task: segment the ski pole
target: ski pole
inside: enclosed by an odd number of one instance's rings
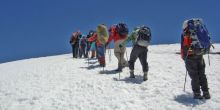
[[[187,77],[187,71],[186,69],[185,80],[184,85],[184,89],[183,89],[185,93],[185,88]]]
[[[184,88],[183,91],[185,92],[186,81],[187,79],[187,70],[186,68],[185,80],[184,84]],[[187,55],[185,59],[184,60],[186,65],[187,61],[186,63],[189,51],[190,47],[187,51]]]
[[[119,49],[120,47],[120,52],[119,65],[119,70],[121,67],[121,53],[122,51],[120,46]],[[121,70],[119,73],[119,79],[120,81],[120,76]]]
[[[209,67],[210,65],[210,56],[209,55],[210,51],[208,51],[208,57]]]
[[[103,55],[104,59],[103,58],[104,61],[103,68],[103,72],[104,74],[105,62],[105,46],[103,46],[104,50],[104,57]]]

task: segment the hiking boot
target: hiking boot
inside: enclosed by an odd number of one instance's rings
[[[130,77],[128,78],[135,78],[134,73],[134,71],[132,70],[130,70]]]
[[[203,99],[203,98],[200,93],[194,93],[194,99]]]
[[[207,91],[208,92],[203,92],[203,97],[206,99],[210,99],[211,98],[209,92]]]
[[[145,81],[148,80],[148,73],[146,72],[144,72],[143,80]]]
[[[114,71],[118,72],[122,72],[122,68],[120,67],[119,67]]]

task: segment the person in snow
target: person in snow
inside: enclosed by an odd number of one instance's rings
[[[97,45],[97,49],[96,47],[97,52],[96,52],[99,63],[101,67],[105,67],[106,65],[105,58],[105,54],[104,45],[100,43],[99,39],[98,41],[98,36],[96,32],[94,32],[94,33],[88,40],[89,42],[93,42],[92,46],[95,47],[93,46]],[[91,50],[94,51],[96,50]],[[93,55],[92,57],[94,57]]]
[[[72,50],[73,58],[77,58],[78,57],[79,45],[79,38],[82,36],[80,31],[76,31],[78,32],[73,32],[70,39],[69,43],[71,44],[72,48]]]
[[[123,44],[124,46],[126,42],[127,43],[131,41],[132,41],[133,45],[133,47],[130,55],[129,64],[130,74],[130,78],[135,78],[134,71],[134,65],[138,57],[141,63],[142,67],[142,69],[144,74],[143,79],[144,81],[148,80],[148,76],[147,78],[148,72],[148,68],[149,70],[147,59],[148,46],[149,46],[151,38],[151,33],[150,28],[145,26],[140,26],[142,27],[136,27],[129,36],[127,40],[123,42]]]
[[[92,30],[90,30],[88,34],[86,40],[87,38],[87,43],[86,56],[90,57],[89,56],[89,51],[91,51],[91,58],[95,58],[96,49],[96,45],[95,47],[96,43],[95,41],[93,42],[89,42],[88,39],[93,36],[93,34],[96,32]]]
[[[194,99],[201,99],[206,98],[204,99],[209,99],[212,97],[210,97],[208,85],[207,80],[205,73],[205,64],[202,53],[201,55],[196,55],[195,52],[192,47],[192,42],[191,35],[192,35],[187,23],[189,22],[187,21],[186,20],[183,24],[183,32],[181,36],[181,56],[185,63],[185,66],[191,79],[191,82],[192,90],[194,94]],[[200,86],[203,92],[203,96],[201,96]]]
[[[79,56],[81,59],[83,55],[84,58],[87,58],[86,51],[87,45],[87,41],[86,36],[82,36],[79,40]]]
[[[123,43],[121,42],[123,42],[127,39],[128,33],[128,29],[126,24],[122,23],[118,23],[117,25],[112,25],[109,30],[110,35],[109,38],[108,42],[106,43],[106,47],[113,39],[114,43],[114,54],[116,57],[118,61],[118,68],[114,71],[118,71],[121,72],[124,67],[127,66],[128,66],[128,62],[125,60],[124,55],[126,50],[126,46],[121,44]]]

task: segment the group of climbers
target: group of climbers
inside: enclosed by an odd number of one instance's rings
[[[152,36],[150,28],[146,26],[139,26],[135,27],[131,33],[129,34],[128,26],[124,23],[119,23],[111,26],[107,30],[107,25],[103,24],[98,25],[96,31],[92,30],[89,32],[87,36],[83,35],[80,31],[75,32],[72,34],[70,42],[72,46],[73,58],[81,57],[88,58],[91,52],[91,58],[97,58],[101,67],[106,67],[105,54],[106,47],[110,45],[111,41],[114,41],[114,54],[118,61],[116,72],[122,72],[124,67],[129,67],[130,73],[130,78],[135,78],[134,71],[134,65],[138,57],[142,66],[143,74],[144,72],[143,79],[144,81],[148,80],[148,73],[149,69],[147,60],[148,48],[150,44]],[[195,99],[200,99],[204,98],[209,100],[210,98],[209,90],[207,80],[205,73],[205,63],[203,57],[204,54],[208,53],[211,46],[210,38],[207,30],[201,19],[192,19],[186,20],[183,24],[183,31],[181,39],[181,55],[186,65],[186,69],[191,79],[192,79],[191,84]],[[126,45],[131,41],[132,43],[132,50],[130,54],[130,57],[127,61],[124,57],[126,50]],[[203,96],[201,95],[200,88],[201,88],[203,92]]]

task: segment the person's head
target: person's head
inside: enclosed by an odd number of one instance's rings
[[[96,32],[94,30],[90,30],[88,34],[88,36],[94,36],[92,35]]]
[[[108,31],[110,32],[108,33],[112,33],[115,32],[116,24],[115,24],[111,26]]]

